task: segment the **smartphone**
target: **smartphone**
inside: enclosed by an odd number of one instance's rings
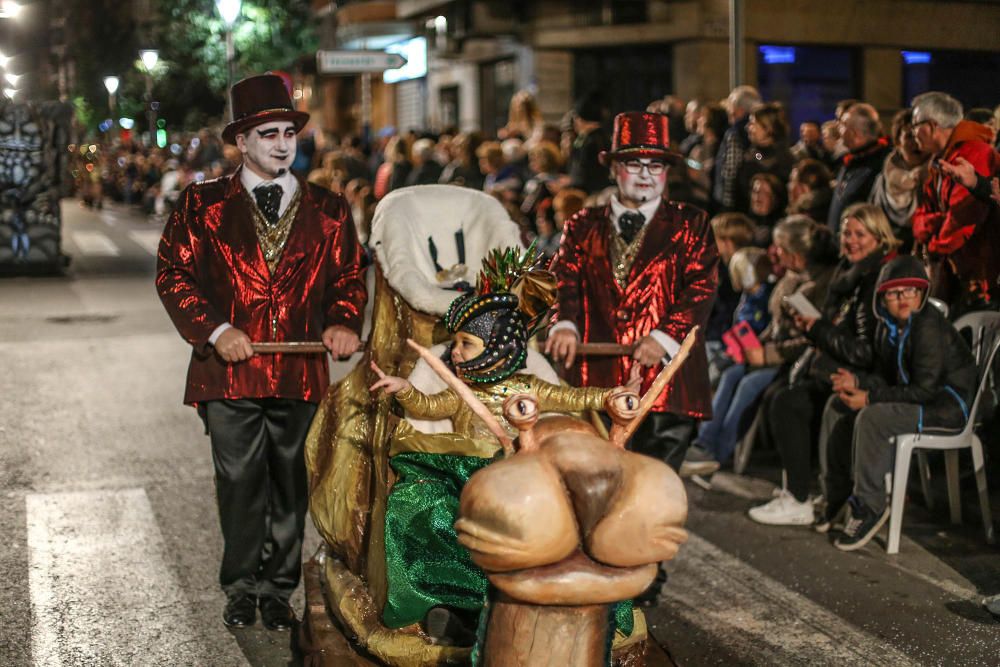
[[[690,158],[686,158],[685,162],[688,167],[695,170],[699,170],[699,171],[703,169],[703,163],[696,160]]]
[[[783,302],[796,311],[805,318],[818,319],[822,316],[820,312],[803,294],[798,292],[783,297]]]
[[[746,321],[741,321],[734,326],[735,335],[743,349],[756,349],[762,346],[756,334]]]

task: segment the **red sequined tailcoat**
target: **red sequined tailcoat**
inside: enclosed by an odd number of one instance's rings
[[[558,253],[551,266],[558,279],[558,298],[554,320],[573,320],[584,342],[605,342],[632,344],[658,328],[680,343],[695,324],[705,328],[716,290],[718,254],[706,213],[691,205],[664,201],[653,217],[635,259],[625,287],[620,287],[614,277],[609,249],[611,235],[616,233],[610,218],[610,206],[584,209],[567,221]],[[652,410],[705,419],[711,415],[711,394],[703,338],[699,340],[692,353],[665,393],[656,402]],[[573,385],[610,387],[625,384],[633,362],[629,357],[580,357],[566,379]],[[645,370],[642,391],[646,391],[662,365]]]
[[[223,363],[207,340],[218,326],[227,322],[246,333],[253,342],[280,341],[319,341],[326,326],[342,325],[360,334],[366,297],[362,249],[358,242],[349,206],[342,196],[300,181],[301,199],[287,242],[272,277],[259,245],[248,198],[237,171],[234,175],[191,185],[183,193],[164,230],[159,249],[156,285],[161,299],[179,334],[193,346],[184,401],[190,403],[219,399],[280,397],[318,402],[329,383],[326,354],[261,354],[241,363]]]

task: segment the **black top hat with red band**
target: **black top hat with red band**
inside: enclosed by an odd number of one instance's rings
[[[285,120],[293,122],[297,133],[304,127],[309,118],[309,114],[294,109],[289,92],[282,78],[273,74],[265,74],[246,78],[234,84],[230,92],[233,120],[223,129],[222,136],[226,143],[235,144],[235,137],[252,127],[269,122]]]
[[[684,157],[669,149],[669,118],[666,114],[647,112],[624,112],[615,116],[611,150],[601,152],[599,159],[605,165],[613,159],[644,158],[658,158],[670,162],[680,162]]]

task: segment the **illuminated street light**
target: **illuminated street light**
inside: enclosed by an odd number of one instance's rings
[[[10,57],[9,57],[2,53],[0,53],[0,68],[5,68],[10,60]]]
[[[21,75],[11,73],[7,73],[5,76],[6,81],[12,86],[16,87],[21,77]]]
[[[158,50],[154,49],[145,49],[140,51],[140,57],[147,72],[151,72],[157,66],[159,55]]]
[[[106,76],[103,81],[109,95],[108,101],[111,118],[114,118],[116,109],[116,100],[115,93],[117,92],[119,85],[119,78],[116,76]],[[112,129],[116,135],[117,133],[114,124],[112,123]]]
[[[145,97],[147,117],[149,129],[149,136],[150,146],[155,141],[156,133],[156,112],[153,97],[153,82],[152,73],[158,61],[159,55],[157,49],[145,49],[140,51],[140,57],[145,69],[145,78],[146,88]]]
[[[233,81],[233,74],[235,53],[232,34],[234,23],[240,14],[242,1],[240,0],[216,0],[216,5],[226,27],[225,38],[227,73],[227,90],[231,89]]]
[[[0,4],[0,18],[16,18],[22,8],[18,3],[11,0],[3,0]]]
[[[230,30],[241,12],[241,0],[216,0],[216,5],[220,15]]]
[[[4,95],[10,99],[13,100],[16,95],[17,95],[18,91],[14,88],[9,87],[4,89]]]

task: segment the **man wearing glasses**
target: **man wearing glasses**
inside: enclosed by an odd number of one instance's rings
[[[611,150],[601,154],[601,162],[609,167],[618,188],[608,205],[584,209],[567,222],[560,247],[551,267],[559,281],[558,305],[545,350],[569,369],[567,380],[577,386],[615,386],[626,380],[633,365],[642,365],[645,392],[666,360],[678,351],[681,341],[695,325],[705,328],[716,289],[718,254],[706,213],[692,205],[668,201],[666,189],[668,166],[683,159],[669,148],[668,117],[659,113],[631,112],[616,116]],[[697,421],[710,415],[711,395],[703,339],[698,344],[668,390],[658,398],[653,410],[633,438],[631,449],[660,459],[679,470]],[[579,342],[620,343],[634,348],[630,357],[576,357]]]
[[[976,198],[961,182],[948,173],[942,164],[956,165],[964,158],[980,177],[988,178],[1000,172],[1000,155],[991,147],[991,131],[984,125],[963,119],[962,105],[954,98],[942,92],[929,92],[914,98],[912,132],[920,150],[933,155],[928,179],[924,186],[920,204],[913,216],[914,239],[931,262],[932,294],[953,305],[952,312],[956,316],[971,310],[994,309],[1000,304],[1000,286],[997,282],[1000,271],[1000,210],[988,200]]]
[[[876,313],[880,321],[873,341],[874,367],[871,373],[855,375],[842,369],[832,376],[833,388],[844,405],[858,413],[853,432],[853,492],[846,503],[849,513],[844,531],[834,545],[845,552],[860,549],[876,534],[889,516],[884,477],[893,470],[895,451],[893,437],[905,433],[920,433],[927,429],[957,431],[962,429],[968,419],[977,380],[977,367],[968,346],[944,315],[936,308],[926,306],[929,283],[922,261],[915,256],[901,256],[886,264],[881,271],[876,286]]]

